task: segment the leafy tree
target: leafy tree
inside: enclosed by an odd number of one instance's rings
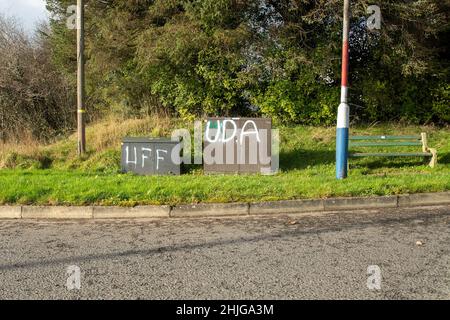
[[[342,0],[88,0],[86,9],[89,104],[94,113],[122,112],[127,114],[152,113],[168,113],[190,118],[207,115],[234,115],[257,114],[269,116],[284,122],[319,124],[334,124],[339,99],[342,11]],[[370,31],[366,28],[367,8],[371,1],[353,0],[352,4],[351,55],[351,91],[352,118],[356,121],[403,120],[414,122],[447,122],[449,112],[448,87],[449,67],[448,62],[449,0],[379,0],[383,18],[381,30]],[[76,56],[75,31],[66,29],[66,8],[72,2],[65,0],[47,0],[49,10],[53,13],[51,37],[53,60],[73,81]]]

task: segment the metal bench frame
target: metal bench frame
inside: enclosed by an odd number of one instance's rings
[[[421,136],[349,136],[349,147],[385,147],[408,146],[422,146],[422,152],[415,152],[379,153],[349,153],[349,157],[416,157],[431,158],[429,165],[433,169],[437,163],[437,150],[428,147],[428,139],[426,133],[421,133]]]

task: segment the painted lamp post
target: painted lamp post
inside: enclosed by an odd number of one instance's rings
[[[349,128],[349,113],[350,109],[348,103],[348,84],[349,62],[349,42],[350,20],[350,0],[344,0],[344,10],[343,33],[342,62],[342,74],[341,95],[340,104],[338,110],[336,144],[336,175],[337,179],[343,179],[347,178],[348,170],[348,150]]]

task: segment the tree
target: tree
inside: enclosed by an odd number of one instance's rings
[[[89,0],[87,4],[88,93],[90,106],[100,113],[117,111],[129,114],[161,112],[189,118],[207,115],[234,115],[259,114],[272,117],[281,121],[314,124],[332,124],[335,120],[339,92],[342,0],[332,0]],[[365,28],[369,0],[353,0],[352,4],[351,65],[351,89],[352,119],[359,121],[402,119],[417,122],[448,122],[448,23],[449,1],[431,0],[389,0],[379,1],[383,18],[381,30],[369,31]],[[74,33],[64,28],[66,6],[71,2],[64,0],[47,0],[49,9],[54,15],[51,23],[52,31],[53,61],[69,76],[75,58]]]
[[[45,26],[41,26],[40,31],[33,39],[27,36],[13,19],[0,15],[0,140],[11,140],[23,138],[27,134],[42,139],[46,139],[71,127],[74,119],[72,110],[73,102],[71,95],[72,91],[65,79],[54,67],[50,60],[50,48]]]

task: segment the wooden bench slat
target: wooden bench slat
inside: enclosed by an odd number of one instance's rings
[[[415,157],[432,158],[429,164],[433,169],[437,162],[437,153],[436,149],[428,147],[427,133],[421,133],[421,135],[399,136],[390,136],[386,135],[380,136],[349,136],[349,147],[381,147],[379,148],[388,147],[420,146],[421,146],[422,152],[369,152],[365,153],[360,151],[356,152],[354,151],[350,152],[348,156],[349,158],[362,157]]]
[[[432,153],[352,153],[351,152],[350,157],[432,157]]]
[[[384,142],[386,143],[380,142],[350,142],[350,146],[357,147],[384,147],[403,146],[422,146],[422,142],[408,142],[405,141],[401,142]]]
[[[350,135],[349,140],[420,140],[422,139],[421,136],[351,136]]]

